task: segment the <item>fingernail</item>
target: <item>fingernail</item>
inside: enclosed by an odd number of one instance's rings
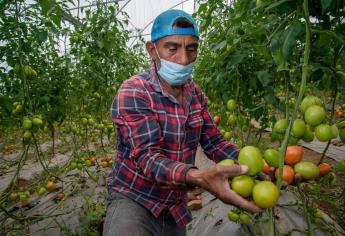
[[[241,172],[245,172],[244,173],[248,171],[248,166],[244,165],[239,166],[241,167]]]

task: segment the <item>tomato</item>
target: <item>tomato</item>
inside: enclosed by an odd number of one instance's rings
[[[87,121],[87,124],[91,126],[93,126],[95,123],[93,119],[91,118],[90,117]]]
[[[26,130],[30,130],[32,127],[32,121],[29,119],[25,118],[22,123],[22,129]]]
[[[235,176],[231,181],[231,187],[233,191],[234,191],[243,197],[247,197],[251,196],[253,188],[255,184],[254,179],[246,175],[242,175],[240,176]]]
[[[339,118],[343,118],[344,116],[344,112],[340,110],[336,110],[336,116]]]
[[[324,142],[326,142],[332,139],[333,134],[331,126],[327,124],[319,124],[315,129],[315,135],[318,140]]]
[[[239,220],[239,216],[236,212],[232,211],[229,211],[227,215],[229,220],[235,222],[237,222]]]
[[[86,126],[88,122],[88,119],[84,117],[80,119],[82,120],[81,121],[82,125]]]
[[[267,149],[264,153],[264,158],[268,165],[274,167],[278,167],[279,165],[279,151],[278,151],[274,149]]]
[[[309,95],[305,97],[302,101],[300,107],[300,111],[303,113],[305,113],[308,108],[313,105],[317,105],[320,106],[322,105],[322,101],[317,97],[313,95]]]
[[[306,126],[303,120],[299,119],[295,119],[297,120],[294,120],[292,128],[292,135],[297,138],[302,138],[305,132],[306,128]]]
[[[228,166],[230,167],[234,165],[234,160],[230,159],[225,159],[217,163],[217,165]]]
[[[289,140],[289,143],[287,144],[292,145],[297,145],[299,140],[298,138],[291,136]]]
[[[271,171],[270,166],[266,163],[268,162],[264,161],[264,166],[263,164],[262,172],[268,175],[269,175],[270,171]]]
[[[61,192],[57,194],[56,197],[57,199],[62,200],[65,196],[64,192]]]
[[[277,141],[282,141],[284,137],[283,134],[280,134],[273,130],[271,133],[270,138],[270,139],[272,142]]]
[[[38,127],[43,125],[43,123],[42,119],[38,118],[33,118],[32,123],[33,125]]]
[[[18,193],[14,192],[12,192],[9,196],[9,200],[13,202],[17,200],[18,198]]]
[[[241,212],[239,218],[239,220],[241,224],[245,224],[245,225],[249,224],[250,220],[250,219],[249,215],[243,212]]]
[[[318,209],[316,209],[315,214],[314,214],[316,218],[323,219],[324,219],[322,211]]]
[[[19,200],[22,201],[24,201],[28,200],[29,196],[27,194],[23,193],[22,192],[19,196]]]
[[[306,125],[306,129],[304,134],[302,138],[304,140],[302,141],[308,142],[312,142],[314,139],[314,134],[310,126],[308,125]]]
[[[42,187],[40,187],[37,192],[39,196],[44,195],[42,194],[46,193],[47,189],[46,191],[46,188]]]
[[[316,105],[312,105],[306,110],[305,115],[305,120],[308,124],[312,126],[316,126],[322,123],[326,117],[326,112],[324,108],[320,106]]]
[[[96,175],[92,175],[91,178],[94,182],[98,182],[99,177]]]
[[[337,168],[339,172],[345,172],[345,160],[343,160],[339,162],[337,166]]]
[[[300,162],[295,165],[294,168],[295,172],[300,173],[304,179],[313,179],[319,176],[319,169],[314,163],[310,162],[307,162],[303,161],[305,162]]]
[[[300,161],[303,157],[303,148],[300,146],[294,145],[296,146],[288,146],[285,154],[285,158],[284,163],[288,165],[293,165]]]
[[[294,181],[295,173],[294,169],[290,166],[288,165],[284,165],[283,168],[283,179],[287,184],[291,184]],[[276,168],[275,172],[275,176],[277,179],[279,172],[279,168]]]
[[[224,137],[224,139],[229,141],[229,139],[230,141],[232,137],[232,133],[230,132],[225,132]]]
[[[278,187],[270,181],[261,181],[254,186],[253,191],[253,197],[255,204],[261,208],[269,208],[274,206],[278,200],[279,198],[280,193]]]
[[[85,163],[86,166],[89,167],[90,167],[92,163],[91,162],[90,160],[86,160]]]
[[[331,165],[327,163],[322,163],[318,166],[319,168],[319,172],[320,176],[323,176],[329,173],[330,171],[331,173]]]
[[[70,169],[74,170],[73,169],[77,168],[77,163],[75,162],[71,162],[70,167]]]
[[[253,146],[245,146],[245,147],[241,149],[238,158],[238,163],[241,165],[245,165],[249,167],[247,174],[251,176],[254,175],[258,174],[261,170],[263,166],[264,163],[260,152],[259,149]]]
[[[77,163],[77,169],[82,170],[83,166],[81,163]]]
[[[55,182],[51,181],[48,181],[45,187],[48,192],[52,192],[56,189],[56,185]]]
[[[214,116],[213,122],[217,125],[219,125],[220,121],[220,116],[216,115],[217,116]]]
[[[274,124],[273,131],[274,132],[275,132],[279,134],[281,134],[285,133],[286,130],[288,125],[288,121],[285,119],[280,119]]]
[[[236,116],[234,114],[230,114],[228,117],[227,123],[228,125],[232,125],[236,123]]]
[[[25,131],[23,135],[23,139],[25,143],[26,142],[30,141],[32,137],[32,133],[29,131]]]
[[[104,168],[108,167],[108,162],[106,161],[101,161],[101,166]]]
[[[345,128],[341,128],[339,132],[339,136],[342,142],[345,144]]]
[[[337,138],[338,137],[339,131],[336,125],[334,123],[331,127],[332,138]]]
[[[227,109],[230,111],[234,111],[236,109],[237,105],[235,100],[234,99],[230,99],[229,101],[228,99],[227,105]]]

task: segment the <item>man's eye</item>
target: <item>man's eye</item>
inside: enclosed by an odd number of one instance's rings
[[[172,52],[176,52],[177,49],[175,48],[169,48],[169,51]]]

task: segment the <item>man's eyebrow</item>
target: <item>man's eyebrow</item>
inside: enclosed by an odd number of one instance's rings
[[[165,47],[174,46],[179,47],[183,45],[175,42],[168,41],[166,42],[165,42],[163,46]],[[189,44],[185,47],[198,47],[199,44],[197,42],[195,42],[193,43]]]

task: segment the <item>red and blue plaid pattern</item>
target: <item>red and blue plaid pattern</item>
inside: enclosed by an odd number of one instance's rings
[[[123,83],[114,99],[111,109],[112,120],[116,124],[117,134],[116,147],[117,153],[111,172],[107,178],[107,187],[109,193],[116,191],[121,193],[142,205],[152,212],[157,217],[167,206],[179,226],[185,225],[192,220],[191,214],[187,206],[186,187],[185,176],[187,171],[194,166],[195,156],[198,145],[200,143],[206,155],[215,162],[228,158],[237,159],[239,149],[230,143],[225,141],[213,122],[207,108],[207,99],[198,86],[190,78],[184,86],[183,91],[184,105],[180,106],[178,102],[162,85],[153,67],[151,70],[130,78]]]

